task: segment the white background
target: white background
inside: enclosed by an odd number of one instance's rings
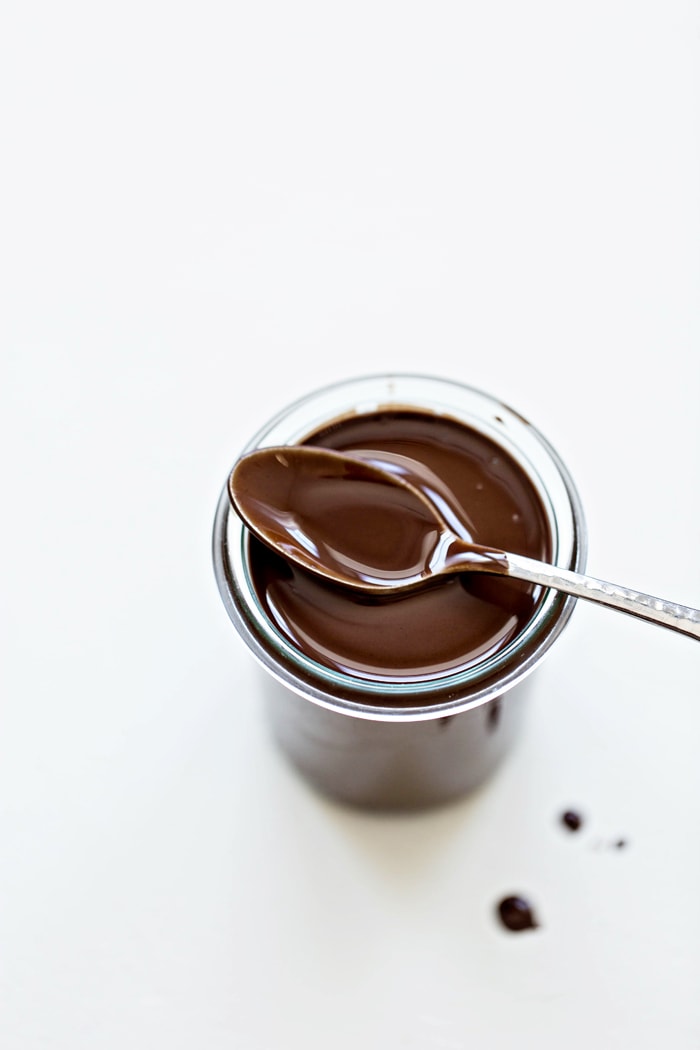
[[[315,386],[369,371],[421,371],[457,379],[501,397],[531,419],[559,450],[579,485],[590,529],[590,572],[700,607],[700,7],[686,0],[374,3],[27,2],[4,7],[1,35],[0,295],[3,545],[0,767],[0,1044],[4,1050],[292,1050],[635,1047],[686,1050],[700,1046],[700,652],[694,640],[582,603],[541,671],[525,733],[506,765],[476,796],[432,814],[388,819],[342,810],[314,796],[272,748],[259,706],[257,672],[226,618],[210,569],[210,531],[218,493],[240,448],[268,417]],[[494,922],[494,903],[507,891],[526,892],[538,907],[541,929],[513,936]],[[570,805],[587,817],[582,831],[567,835],[557,818]]]

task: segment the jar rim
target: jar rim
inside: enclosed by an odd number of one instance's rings
[[[233,624],[256,659],[277,680],[314,703],[365,719],[400,721],[432,719],[476,707],[509,690],[534,670],[568,621],[577,602],[574,597],[553,591],[545,591],[532,618],[508,644],[484,661],[422,681],[396,677],[375,681],[332,669],[299,652],[267,618],[252,584],[247,563],[248,532],[230,505],[228,485],[224,484],[217,506],[213,535],[214,572],[222,599]],[[298,443],[318,428],[345,416],[374,411],[408,409],[441,413],[485,433],[516,460],[539,494],[547,514],[552,540],[552,562],[563,568],[581,572],[586,562],[587,535],[580,498],[569,472],[553,446],[527,419],[506,403],[481,390],[455,380],[416,373],[380,373],[345,379],[311,391],[274,415],[248,442],[240,454],[265,446]]]

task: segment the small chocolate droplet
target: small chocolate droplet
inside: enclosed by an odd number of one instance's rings
[[[583,823],[583,819],[580,814],[571,810],[563,812],[561,819],[562,823],[571,831],[578,831],[581,827]]]
[[[615,848],[620,849],[624,849],[627,845],[627,840],[623,838],[621,838],[615,842]]]
[[[530,929],[534,929],[539,926],[530,903],[524,898],[520,896],[510,896],[501,900],[498,906],[498,913],[501,921],[506,928],[513,932],[520,932]]]

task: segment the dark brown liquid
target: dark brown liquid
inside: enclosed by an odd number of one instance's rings
[[[520,896],[509,896],[500,901],[498,908],[499,917],[503,925],[512,932],[521,932],[532,929],[536,929],[539,925],[531,905],[526,899]]]
[[[323,581],[272,552],[258,541],[251,539],[250,558],[253,583],[264,609],[283,635],[305,654],[332,669],[370,680],[425,680],[467,667],[504,648],[531,618],[539,598],[539,590],[514,580],[466,574],[440,579],[421,592],[389,597],[363,595]],[[345,419],[310,436],[305,443],[346,452],[375,450],[377,464],[400,457],[416,464],[410,480],[434,499],[436,490],[449,510],[451,528],[474,542],[544,560],[549,559],[551,546],[545,515],[537,493],[517,463],[489,438],[454,420],[416,411],[389,410]],[[389,538],[378,534],[378,546]]]
[[[570,831],[576,832],[582,827],[583,819],[580,813],[572,810],[567,810],[562,814],[561,821]]]
[[[391,474],[360,458],[315,446],[286,446],[258,450],[240,459],[231,476],[229,490],[233,504],[252,532],[284,557],[331,580],[366,592],[375,590],[384,595],[396,587],[423,586],[431,574],[448,565],[462,564],[456,555],[465,556],[465,546],[460,537],[456,539],[422,494]],[[491,565],[497,561],[497,553],[489,550],[487,558],[475,556]],[[468,556],[483,549],[466,547]]]

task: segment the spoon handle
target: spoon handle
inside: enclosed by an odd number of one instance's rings
[[[700,610],[664,600],[614,584],[543,563],[526,557],[508,553],[505,575],[559,590],[577,597],[599,603],[669,628],[678,632],[700,640]]]

